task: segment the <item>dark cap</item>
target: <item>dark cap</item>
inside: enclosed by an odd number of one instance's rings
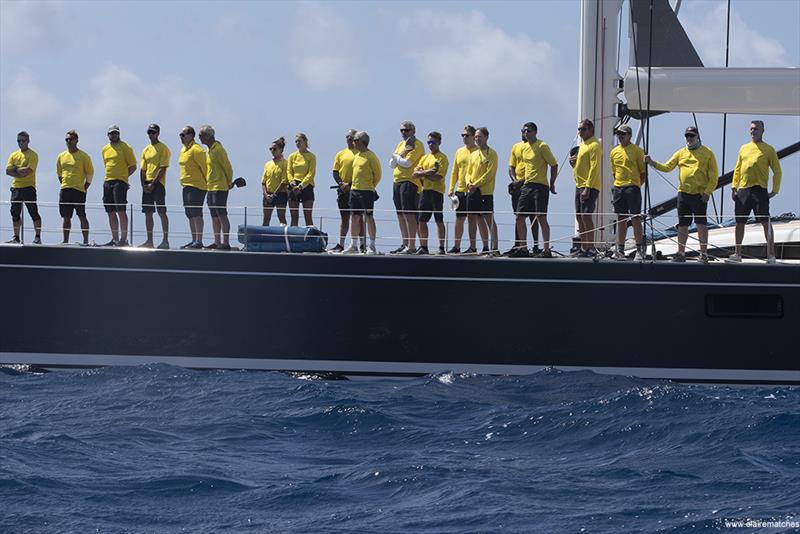
[[[699,136],[699,132],[696,126],[690,126],[686,128],[685,133],[685,134],[690,133],[692,133],[698,136]]]
[[[159,133],[160,133],[160,127],[158,124],[152,123],[148,126],[147,130],[154,130]]]

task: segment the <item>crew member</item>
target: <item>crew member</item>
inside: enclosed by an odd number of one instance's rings
[[[523,130],[526,141],[520,151],[520,162],[523,168],[522,187],[521,185],[516,218],[516,227],[518,239],[509,256],[516,257],[527,257],[529,254],[527,246],[527,231],[526,218],[530,219],[534,230],[537,224],[541,225],[544,249],[536,253],[536,244],[534,236],[534,257],[551,258],[552,254],[550,247],[550,229],[547,219],[547,213],[550,193],[556,194],[555,183],[558,173],[558,164],[548,145],[537,138],[538,128],[535,123],[529,122],[524,125]],[[547,171],[548,165],[550,170],[550,178],[548,183]]]
[[[635,144],[631,143],[632,131],[630,125],[624,124],[615,129],[619,144],[610,151],[611,170],[614,180],[612,191],[612,200],[614,211],[617,215],[617,248],[614,254],[614,259],[625,260],[624,248],[627,232],[628,221],[632,223],[636,248],[636,261],[642,261],[644,257],[644,249],[642,225],[640,213],[642,203],[641,186],[645,183],[647,176],[643,150]]]
[[[524,124],[521,130],[521,141],[514,144],[512,147],[509,159],[508,174],[511,180],[508,189],[511,196],[512,204],[512,209],[516,217],[520,214],[518,208],[522,187],[525,181],[524,167],[524,163],[522,159],[522,152],[527,142],[526,129]],[[535,255],[542,251],[538,247],[539,229],[539,225],[538,218],[533,217],[532,232],[534,244],[532,254]],[[520,241],[526,241],[527,231],[524,236],[520,236],[519,232],[515,224],[515,246],[502,255],[517,257],[519,253],[517,245]]]
[[[168,235],[169,231],[169,223],[165,201],[166,189],[166,172],[170,162],[171,152],[165,144],[159,141],[160,126],[156,124],[149,124],[147,131],[150,143],[142,152],[140,167],[140,177],[143,190],[142,199],[142,211],[145,215],[146,235],[148,239],[139,247],[148,248],[154,248],[153,236],[154,225],[153,214],[157,210],[162,225],[163,237],[162,242],[158,245],[158,249],[169,249]]]
[[[427,143],[431,153],[425,155],[419,160],[419,164],[415,169],[413,176],[422,181],[422,192],[419,205],[419,225],[420,247],[416,254],[424,255],[429,254],[428,241],[428,222],[433,214],[437,227],[439,242],[439,255],[445,255],[446,232],[443,214],[444,190],[444,178],[447,174],[449,163],[447,156],[440,149],[442,136],[440,132],[434,131],[428,134]]]
[[[410,121],[403,121],[400,126],[400,133],[403,139],[397,146],[389,161],[389,165],[394,171],[393,199],[403,242],[401,246],[390,253],[411,254],[417,253],[415,247],[417,231],[417,211],[419,203],[420,180],[412,175],[425,151],[422,142],[415,137],[415,125]]]
[[[127,235],[128,229],[127,196],[129,185],[129,178],[136,169],[136,157],[130,145],[120,139],[120,128],[116,125],[111,125],[107,132],[109,143],[103,147],[102,153],[105,169],[105,177],[103,185],[103,202],[108,218],[112,236],[111,240],[103,246],[128,246]]]
[[[353,137],[356,132],[353,128],[346,132],[346,147],[337,153],[334,160],[332,173],[334,180],[338,186],[337,193],[337,203],[340,213],[340,221],[339,242],[329,251],[335,253],[344,251],[344,242],[349,230],[350,219],[349,200],[352,177],[352,165],[354,157],[354,144]]]
[[[770,220],[769,205],[770,199],[778,194],[780,188],[782,172],[779,160],[773,147],[763,141],[764,123],[760,120],[755,120],[750,123],[751,141],[740,148],[732,181],[732,196],[734,201],[736,221],[735,232],[735,253],[725,261],[737,263],[742,259],[741,249],[747,220],[751,212],[754,212],[756,219],[762,223],[767,244],[767,263],[775,263],[774,239]],[[773,176],[772,190],[768,193],[769,173],[771,167]]]
[[[264,165],[262,177],[263,205],[263,226],[269,226],[273,209],[277,208],[277,214],[280,224],[287,225],[286,210],[288,199],[288,187],[287,162],[283,155],[285,144],[285,139],[281,137],[272,142],[269,149],[272,158]]]
[[[476,228],[480,231],[483,247],[482,253],[493,256],[499,255],[497,228],[494,219],[493,196],[498,165],[498,156],[495,150],[488,146],[489,131],[485,126],[476,129],[475,142],[478,149],[470,155],[469,174],[467,179],[468,191],[467,201],[469,216],[469,228],[470,248],[466,253],[472,253],[476,252],[475,244],[476,240]]]
[[[374,203],[377,197],[376,188],[381,178],[382,172],[379,159],[368,147],[370,139],[368,134],[363,131],[359,131],[354,134],[354,152],[352,182],[349,203],[352,216],[351,232],[352,242],[350,246],[343,251],[346,255],[360,252],[359,240],[358,236],[363,235],[362,224],[366,223],[369,240],[366,250],[366,254],[371,255],[377,254],[376,243],[376,227],[373,214]]]
[[[182,198],[185,214],[189,221],[191,236],[191,241],[180,248],[186,249],[203,249],[203,242],[204,222],[202,209],[206,199],[207,189],[207,155],[201,145],[195,142],[195,131],[192,126],[188,125],[182,128],[179,134],[182,145],[179,157],[180,181],[182,188]]]
[[[594,237],[594,229],[593,214],[595,210],[601,184],[602,147],[594,135],[594,125],[591,120],[585,119],[579,123],[578,134],[582,141],[578,146],[578,153],[570,158],[576,185],[575,200],[575,207],[581,243],[581,249],[575,254],[579,257],[592,257],[596,256]]]
[[[78,148],[79,136],[75,130],[71,130],[66,133],[65,141],[68,149],[58,155],[56,166],[57,175],[61,186],[59,198],[59,208],[60,214],[63,219],[63,239],[62,244],[68,244],[73,212],[77,214],[80,221],[83,238],[83,245],[89,245],[89,224],[85,209],[86,197],[86,192],[92,181],[94,170],[90,156]]]
[[[662,164],[645,155],[645,162],[663,172],[670,172],[677,166],[679,170],[679,181],[677,207],[679,220],[678,225],[678,253],[673,257],[673,261],[685,262],[685,248],[688,236],[688,228],[694,218],[697,228],[701,252],[698,260],[703,263],[708,263],[707,248],[708,233],[707,224],[707,204],[709,197],[717,186],[718,169],[715,156],[711,150],[702,145],[698,130],[694,125],[685,129],[686,146],[677,151],[666,163]]]
[[[17,134],[17,141],[19,149],[10,154],[6,168],[6,174],[12,177],[11,188],[11,211],[13,230],[13,237],[8,243],[21,243],[22,211],[22,204],[24,203],[33,222],[35,231],[34,244],[41,244],[41,218],[38,211],[36,188],[36,171],[38,164],[38,156],[36,152],[29,148],[30,136],[26,131],[22,131]]]
[[[451,199],[455,196],[458,202],[455,214],[456,218],[454,228],[454,246],[447,252],[451,254],[459,254],[464,227],[467,216],[467,193],[468,189],[466,180],[468,173],[470,157],[473,152],[478,150],[474,140],[476,128],[468,124],[463,130],[461,135],[464,146],[459,148],[456,152],[451,174],[448,195]]]
[[[299,206],[302,202],[305,226],[313,226],[313,219],[312,212],[315,198],[314,191],[314,181],[316,170],[316,156],[309,150],[309,142],[305,133],[297,133],[295,143],[298,150],[289,155],[287,162],[287,169],[289,185],[289,197],[288,202],[291,219],[291,226],[298,226],[299,220]]]
[[[207,189],[207,202],[212,220],[212,224],[214,236],[214,242],[205,248],[227,251],[231,249],[229,242],[230,234],[230,224],[227,212],[228,193],[232,186],[233,170],[226,151],[220,142],[215,139],[215,130],[209,125],[202,125],[199,131],[199,136],[202,143],[209,148],[206,155],[207,171],[206,177]]]

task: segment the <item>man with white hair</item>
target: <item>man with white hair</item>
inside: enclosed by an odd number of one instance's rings
[[[219,141],[215,140],[215,130],[209,125],[203,125],[199,130],[199,137],[202,143],[209,148],[206,155],[207,167],[206,179],[207,183],[207,203],[212,219],[212,224],[214,236],[214,242],[205,248],[210,249],[216,249],[225,251],[232,250],[229,243],[230,225],[227,213],[227,205],[228,193],[232,186],[233,180],[233,170],[226,151]]]
[[[416,249],[415,245],[417,232],[417,212],[419,201],[419,192],[421,188],[421,180],[412,174],[425,152],[423,144],[415,136],[415,125],[410,121],[403,121],[400,126],[400,132],[403,139],[397,146],[389,162],[390,167],[394,169],[394,177],[393,198],[403,242],[401,246],[391,252],[397,254],[416,254]]]
[[[773,147],[763,141],[764,123],[760,120],[753,120],[750,124],[751,141],[740,148],[734,172],[732,184],[732,195],[735,205],[736,224],[735,229],[735,253],[725,260],[734,263],[739,263],[742,259],[741,249],[745,231],[745,224],[750,213],[754,213],[756,220],[761,222],[767,243],[767,263],[776,263],[773,234],[770,221],[769,204],[770,199],[778,194],[780,188],[782,172],[779,160]],[[772,192],[767,191],[770,168],[773,175]]]

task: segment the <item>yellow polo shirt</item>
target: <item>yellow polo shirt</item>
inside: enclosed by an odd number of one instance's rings
[[[577,188],[591,188],[599,191],[601,187],[601,175],[602,149],[600,144],[596,137],[593,137],[580,143],[575,167],[573,169],[573,173]]]
[[[514,144],[512,147],[508,163],[509,167],[513,167],[515,171],[515,176],[516,180],[520,180],[524,178],[525,174],[525,165],[522,157],[522,153],[525,147],[528,143],[524,141],[521,141]]]
[[[449,190],[448,195],[452,195],[455,191],[460,192],[467,192],[468,188],[467,182],[467,178],[469,167],[470,156],[474,151],[478,150],[477,146],[470,148],[463,146],[456,151],[454,162],[450,179]]]
[[[270,160],[265,164],[262,175],[262,187],[271,194],[277,192],[286,190],[288,182],[287,173],[287,159],[281,159],[277,164],[274,160]]]
[[[315,185],[314,181],[316,170],[316,156],[309,151],[302,153],[299,151],[295,151],[287,158],[287,173],[289,182],[300,182],[300,189]]]
[[[338,172],[340,179],[344,182],[349,184],[352,180],[352,176],[353,172],[352,168],[355,152],[349,148],[345,148],[337,153],[334,160],[333,171]]]
[[[414,148],[403,158],[407,160],[412,164],[407,168],[402,167],[399,165],[394,168],[393,173],[395,183],[409,181],[415,184],[418,190],[421,188],[421,181],[413,176],[413,171],[418,165],[419,161],[425,153],[424,145],[419,139],[415,139]],[[405,151],[406,141],[402,140],[396,147],[393,153],[400,154]]]
[[[233,170],[226,151],[219,141],[215,141],[211,146],[206,154],[207,172],[206,178],[208,191],[227,191],[231,188],[232,182]]]
[[[548,166],[556,166],[557,162],[548,145],[544,142],[538,139],[532,143],[524,142],[520,152],[520,160],[523,167],[523,175],[525,183],[536,183],[549,186],[547,171]]]
[[[102,150],[102,156],[105,167],[105,181],[118,180],[128,183],[129,180],[128,167],[136,167],[136,158],[133,150],[130,145],[123,141],[120,141],[115,144],[110,143],[105,145]]]
[[[768,189],[769,175],[770,167],[773,173],[773,182],[772,193],[778,193],[780,189],[782,170],[776,152],[772,146],[764,142],[751,142],[741,146],[738,156],[733,177],[732,188],[737,189],[743,189],[758,186]]]
[[[207,187],[207,166],[206,153],[200,144],[193,142],[188,146],[182,145],[178,160],[179,164],[180,175],[179,179],[181,187],[193,187],[205,191]]]
[[[36,177],[36,170],[38,166],[38,153],[29,148],[25,151],[17,150],[11,153],[8,159],[6,170],[10,170],[13,168],[27,167],[31,169],[31,173],[24,177],[12,177],[11,187],[16,188],[35,187]]]
[[[422,190],[432,190],[444,194],[445,185],[444,181],[449,165],[449,161],[447,157],[442,151],[435,154],[430,153],[423,156],[420,160],[418,166],[425,170],[430,170],[434,168],[434,165],[437,161],[439,165],[437,175],[442,177],[441,179],[433,180],[426,178],[423,179]]]
[[[670,160],[663,164],[653,161],[655,168],[663,172],[671,172],[677,165],[679,168],[679,184],[678,191],[689,194],[705,194],[710,195],[717,186],[718,170],[717,163],[713,152],[703,145],[693,150],[683,147],[674,154]]]
[[[381,164],[375,153],[368,149],[363,151],[354,153],[352,183],[352,190],[357,191],[375,191],[377,185],[380,181],[382,176]]]
[[[140,167],[145,170],[146,182],[152,182],[156,176],[158,171],[162,167],[169,167],[171,155],[169,148],[163,143],[159,141],[156,145],[150,144],[142,151]],[[166,169],[160,181],[162,185],[166,185]]]
[[[484,150],[479,149],[470,154],[469,171],[467,180],[467,184],[477,186],[481,195],[493,195],[498,164],[498,156],[495,150],[489,147]]]
[[[634,186],[641,187],[641,176],[645,171],[644,152],[641,148],[631,142],[628,146],[617,145],[610,153],[611,172],[614,177],[614,181],[613,186],[617,187]]]
[[[58,155],[56,166],[57,174],[61,179],[61,189],[74,189],[82,192],[86,192],[85,183],[94,174],[94,170],[90,156],[81,150],[77,150],[74,154],[66,150]]]

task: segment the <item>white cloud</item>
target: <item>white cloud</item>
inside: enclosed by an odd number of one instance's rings
[[[553,79],[557,69],[554,48],[546,41],[535,41],[523,34],[511,35],[488,21],[482,12],[474,11],[459,14],[424,11],[405,21],[405,31],[412,30],[426,38],[414,40],[416,49],[411,52],[421,82],[433,95],[450,98],[467,98],[515,94],[542,95],[554,90]]]
[[[701,5],[683,4],[688,9],[687,16],[681,16],[682,23],[705,65],[709,67],[725,66],[727,3],[719,2],[710,9],[706,2]],[[761,34],[748,26],[736,11],[734,2],[731,9],[730,50],[730,67],[777,67],[790,66],[786,49],[776,40]]]
[[[23,121],[27,124],[44,122],[61,113],[63,108],[60,102],[44,88],[39,85],[30,69],[24,68],[17,72],[14,78],[3,92],[2,105],[3,115],[13,120]]]
[[[294,21],[294,27],[290,29],[291,63],[295,75],[308,87],[317,90],[352,87],[356,84],[356,59],[353,55],[353,47],[349,45],[354,33],[345,20],[335,15],[322,5],[302,3]],[[359,82],[363,83],[363,74]]]
[[[63,24],[63,12],[64,2],[59,0],[43,1],[27,0],[5,1],[0,1],[0,48],[5,52],[23,50],[29,51],[38,48],[46,48],[57,45],[63,41],[68,25]]]

